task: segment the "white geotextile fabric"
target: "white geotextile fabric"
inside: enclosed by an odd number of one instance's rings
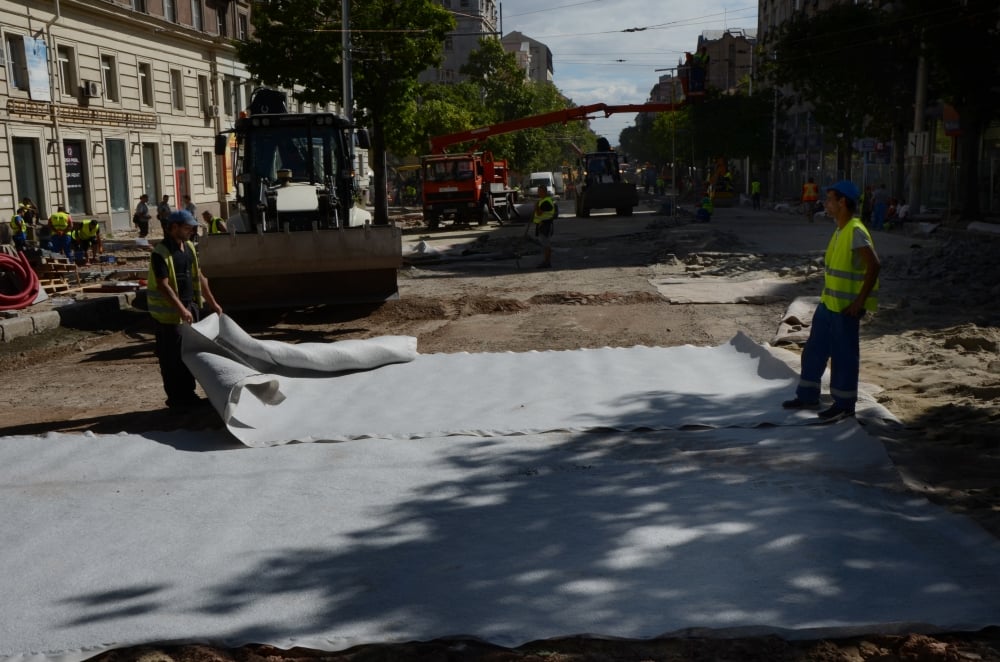
[[[341,440],[363,438],[414,438],[461,434],[492,436],[556,431],[662,429],[702,426],[716,427],[796,424],[816,421],[814,412],[783,411],[779,403],[793,393],[797,373],[742,333],[719,347],[638,347],[514,353],[416,354],[414,338],[392,337],[308,345],[266,344],[270,361],[262,365],[263,348],[228,318],[213,316],[185,330],[184,359],[220,414],[230,432],[248,446],[261,447],[297,441]],[[334,373],[304,373],[312,353],[337,355],[315,363]],[[888,412],[870,402],[861,404],[873,417],[892,418]],[[283,368],[284,353],[296,352],[296,365]],[[382,366],[371,370],[356,369],[363,365]],[[353,370],[337,371],[346,364]]]
[[[1000,545],[970,521],[902,491],[882,446],[851,419],[832,425],[646,432],[562,433],[500,437],[455,436],[414,440],[373,439],[248,449],[222,431],[0,438],[0,594],[0,659],[76,662],[108,648],[155,642],[199,641],[233,646],[251,642],[341,650],[357,644],[469,635],[510,647],[541,638],[574,635],[647,638],[691,628],[709,628],[729,635],[774,632],[792,638],[941,628],[972,630],[997,623],[1000,606]]]

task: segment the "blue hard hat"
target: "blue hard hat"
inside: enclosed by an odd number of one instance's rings
[[[178,210],[171,213],[168,218],[168,223],[176,223],[194,226],[198,226],[198,224],[194,217],[187,210]]]
[[[860,192],[857,186],[852,182],[848,180],[842,180],[827,188],[826,191],[835,191],[856,203],[860,197]]]

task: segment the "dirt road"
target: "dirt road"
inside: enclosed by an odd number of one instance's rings
[[[540,251],[520,225],[435,231],[412,227],[404,237],[408,266],[400,273],[400,300],[378,306],[233,315],[254,336],[291,342],[324,341],[401,333],[416,336],[421,353],[511,351],[642,345],[718,345],[740,331],[759,342],[771,342],[792,296],[819,294],[818,263],[833,227],[828,223],[808,224],[798,216],[720,208],[711,224],[691,224],[688,216],[676,221],[649,212],[626,218],[559,219],[552,269],[536,269]],[[869,430],[881,437],[911,489],[967,515],[1000,536],[1000,329],[995,303],[998,295],[997,239],[941,230],[929,236],[877,233],[874,238],[883,261],[882,311],[863,326],[862,380],[885,388],[877,398],[905,422],[903,427]],[[0,345],[0,373],[8,386],[0,396],[5,415],[1,434],[43,434],[51,431],[136,432],[221,426],[218,416],[210,410],[179,415],[166,409],[153,349],[152,326],[144,313],[135,311],[98,332],[65,330]],[[886,637],[795,646],[770,638],[697,646],[691,640],[656,651],[645,643],[612,650],[579,640],[557,653],[479,650],[475,659],[635,659],[858,659],[955,660],[959,650],[980,655],[980,659],[1000,659],[996,631],[977,634],[930,638]],[[749,304],[670,304],[660,296],[650,280],[691,275],[718,276],[741,280],[766,277],[786,280],[785,299]],[[269,650],[233,652],[193,647],[158,653],[176,661],[294,656]],[[436,649],[402,648],[382,659],[418,654],[444,660],[454,648],[442,643]],[[141,650],[107,654],[108,659],[139,659]],[[330,659],[375,659],[370,650],[355,657],[326,656]],[[907,645],[920,657],[901,657]]]

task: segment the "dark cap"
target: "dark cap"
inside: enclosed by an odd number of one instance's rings
[[[175,223],[193,226],[198,226],[197,222],[189,212],[185,210],[178,210],[171,213],[168,218],[168,223],[173,224]]]
[[[839,193],[843,196],[857,203],[860,197],[860,192],[856,185],[852,182],[848,180],[842,180],[827,188],[827,191],[835,191]]]

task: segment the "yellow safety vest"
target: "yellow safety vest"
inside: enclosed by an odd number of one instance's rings
[[[69,215],[64,212],[55,212],[49,217],[49,221],[55,231],[65,232],[70,224]]]
[[[802,201],[816,201],[819,197],[819,188],[817,184],[813,183],[807,183],[803,185],[802,192]]]
[[[831,311],[840,312],[846,309],[855,301],[863,286],[866,265],[861,258],[856,255],[852,245],[855,231],[860,230],[871,240],[869,232],[859,218],[854,217],[843,228],[835,232],[828,245],[825,256],[825,281],[821,301]],[[878,280],[864,302],[865,311],[874,312],[877,308],[877,292],[880,284]]]
[[[149,268],[147,286],[147,302],[148,310],[154,319],[165,324],[181,324],[181,319],[179,313],[169,298],[160,291],[153,268],[151,258]],[[194,301],[200,308],[203,304],[199,274],[198,258],[193,242],[185,242],[192,255],[192,281],[194,296]],[[171,253],[163,241],[156,245],[154,252],[162,256],[167,264],[169,283],[176,293],[178,288],[176,273]]]
[[[27,225],[22,216],[18,214],[16,214],[11,218],[10,225],[14,233],[23,233],[26,231]]]
[[[221,234],[222,232],[219,228],[219,224],[225,222],[219,217],[213,217],[209,224],[209,234]]]
[[[73,233],[76,239],[81,240],[89,240],[96,237],[100,229],[99,224],[95,223],[92,224],[88,221],[83,221],[81,225]]]
[[[534,212],[533,221],[536,224],[540,224],[546,221],[554,219],[555,215],[555,203],[552,197],[547,197],[539,200],[536,204]],[[548,211],[541,210],[541,205],[547,201],[550,203],[552,208]]]

